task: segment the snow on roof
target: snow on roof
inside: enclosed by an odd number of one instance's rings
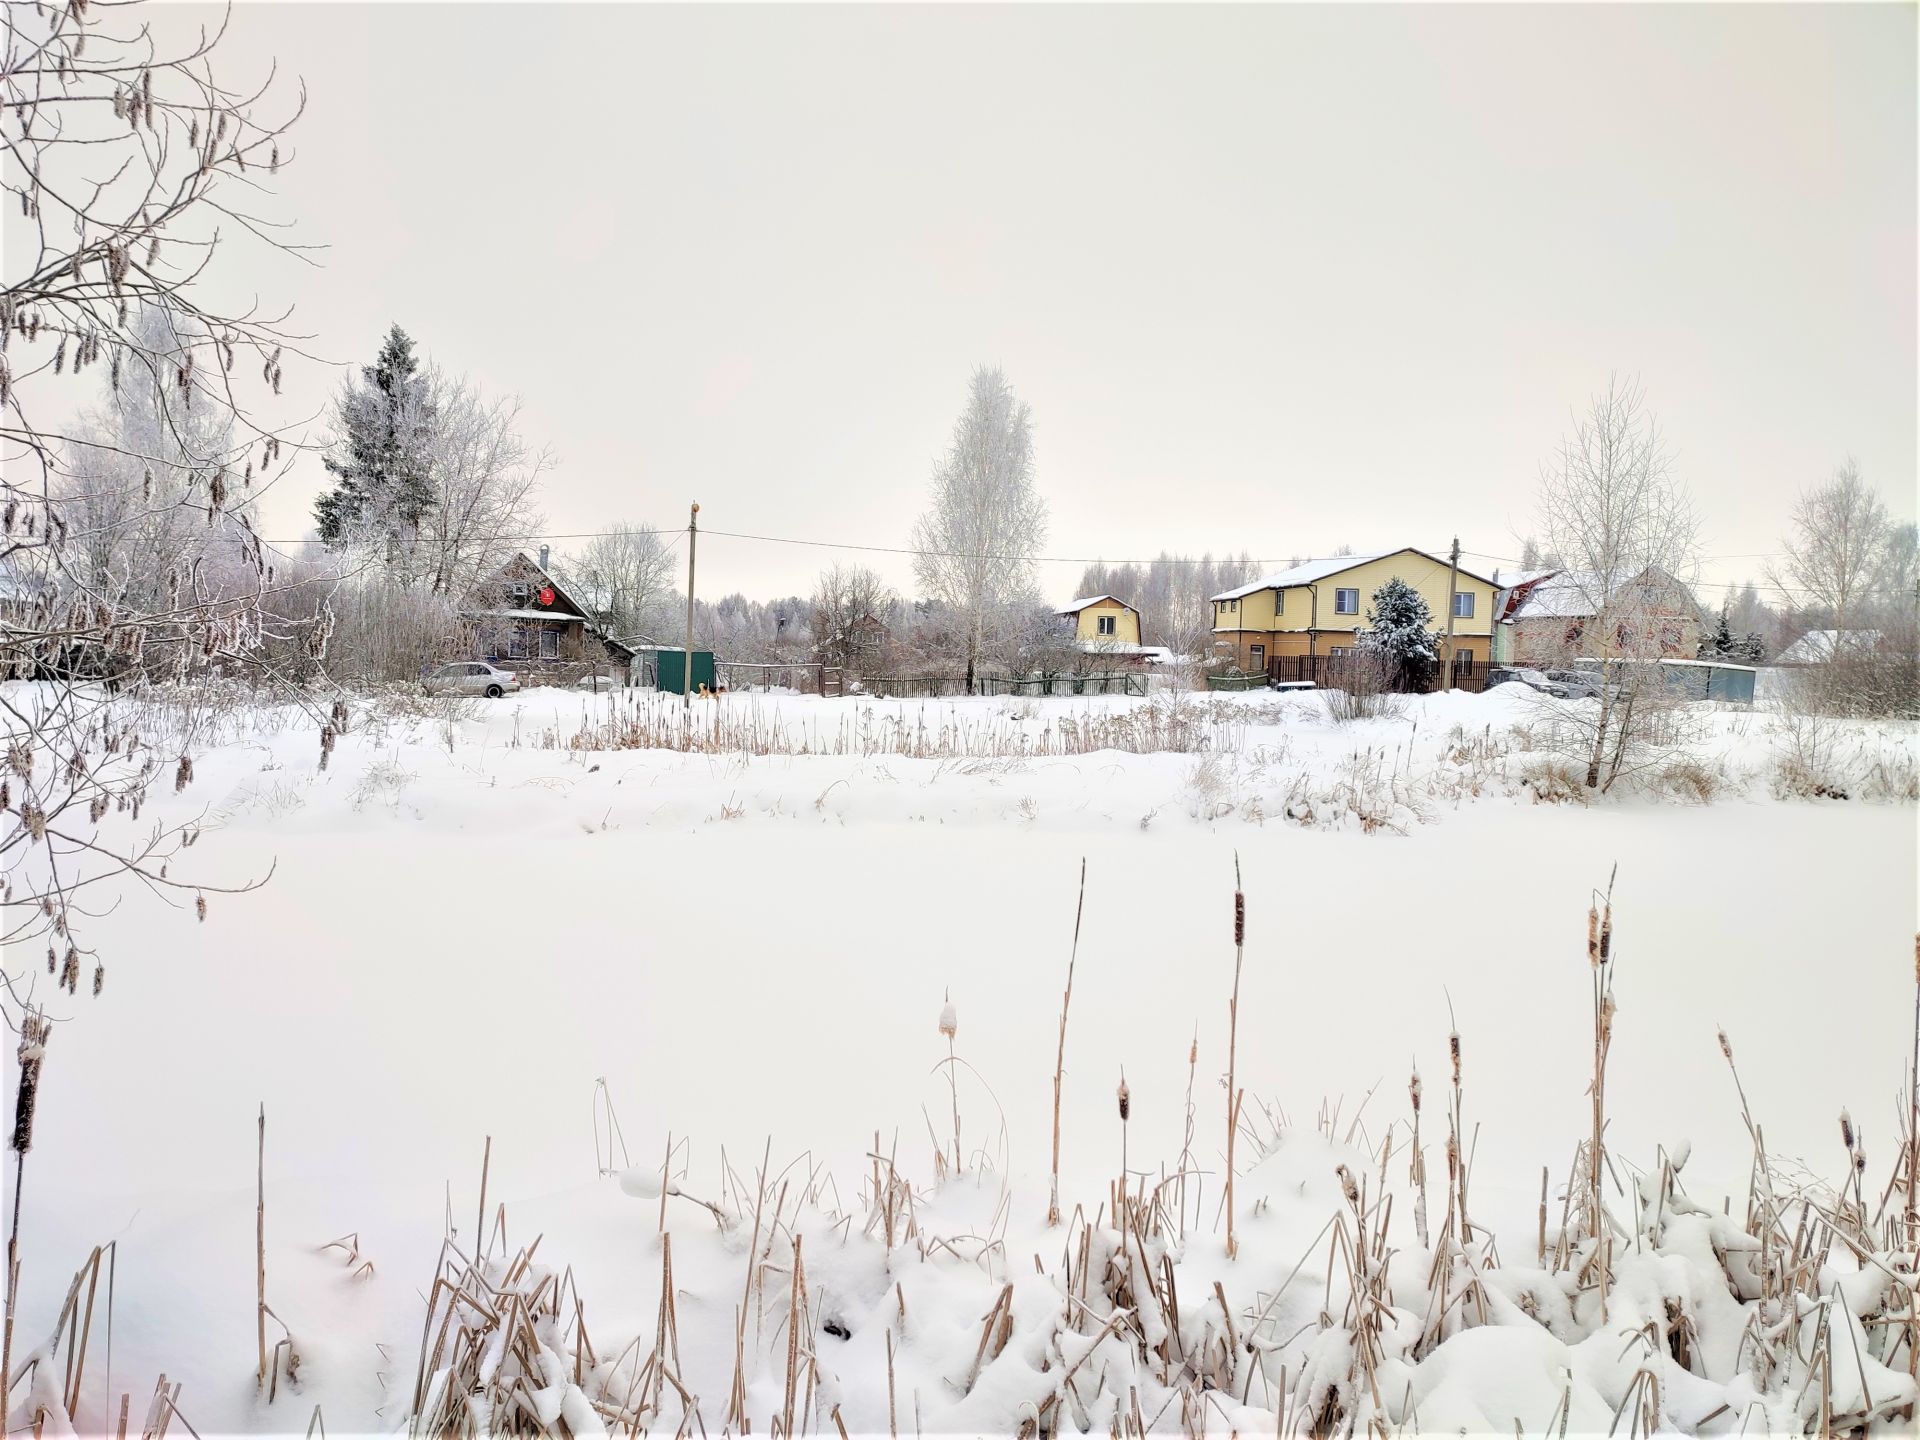
[[[1413,547],[1399,547],[1394,549],[1313,559],[1258,579],[1247,584],[1210,597],[1214,601],[1237,599],[1268,589],[1280,589],[1305,585],[1384,558],[1405,553],[1420,555],[1445,568],[1449,561]],[[1489,583],[1495,583],[1485,576],[1461,567],[1460,574]]]
[[[1657,567],[1650,566],[1609,584],[1605,583],[1600,571],[1563,569],[1534,585],[1511,615],[1514,620],[1589,618],[1624,587],[1646,578],[1655,586],[1664,582],[1697,612],[1698,606],[1685,583]]]
[[[594,628],[585,616],[571,612],[522,608],[471,608],[463,610],[464,614],[528,620],[550,620],[585,623]]]
[[[1601,593],[1600,579],[1594,571],[1562,571],[1549,576],[1535,585],[1514,612],[1514,619],[1575,618],[1591,616],[1599,609],[1594,597]]]
[[[1080,611],[1103,601],[1111,601],[1130,610],[1134,608],[1112,595],[1103,594],[1074,599],[1055,613],[1063,616],[1076,614]]]
[[[1808,631],[1776,656],[1774,663],[1787,665],[1820,663],[1831,659],[1839,649],[1871,649],[1880,643],[1883,634],[1880,630],[1857,629],[1847,630],[1823,629]]]

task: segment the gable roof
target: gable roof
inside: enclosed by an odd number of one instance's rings
[[[1880,643],[1882,632],[1875,629],[1823,629],[1806,632],[1778,654],[1772,663],[1789,665],[1822,663],[1831,660],[1840,650],[1857,651],[1871,650]]]
[[[1651,566],[1607,585],[1598,571],[1569,569],[1554,572],[1529,588],[1524,598],[1510,613],[1513,620],[1590,618],[1624,588],[1650,578],[1656,583],[1664,582],[1677,592],[1687,607],[1698,613],[1698,606],[1686,584],[1658,567]]]
[[[1418,555],[1444,568],[1448,566],[1449,561],[1413,547],[1399,547],[1392,549],[1334,557],[1321,557],[1262,577],[1252,582],[1210,597],[1214,601],[1238,599],[1268,589],[1284,589],[1310,584],[1380,560],[1403,554]],[[1489,584],[1499,584],[1496,580],[1462,566],[1458,569],[1461,575]]]
[[[572,597],[567,587],[549,566],[543,566],[525,550],[520,550],[495,570],[468,595],[468,603],[462,605],[463,613],[496,615],[514,618],[571,618],[583,620],[593,627],[593,617],[590,610]],[[566,609],[533,610],[529,607],[509,607],[471,603],[501,583],[503,575],[517,563],[531,571],[554,590],[556,602],[564,602]]]
[[[1073,615],[1103,601],[1111,601],[1125,609],[1138,613],[1133,606],[1115,596],[1108,594],[1075,598],[1055,613],[1062,616]]]

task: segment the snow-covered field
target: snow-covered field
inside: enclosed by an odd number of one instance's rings
[[[317,723],[295,710],[234,710],[180,795],[156,793],[140,823],[206,816],[178,871],[210,886],[266,885],[173,909],[136,890],[89,929],[109,963],[101,997],[58,998],[24,1187],[19,1358],[41,1343],[91,1246],[115,1241],[111,1363],[97,1322],[80,1391],[83,1428],[110,1431],[128,1390],[135,1428],[163,1371],[196,1433],[305,1431],[317,1404],[332,1435],[406,1427],[444,1238],[472,1247],[483,1165],[492,1259],[542,1238],[535,1264],[570,1273],[537,1403],[575,1428],[637,1415],[651,1433],[805,1433],[1267,1433],[1372,1424],[1389,1433],[1629,1432],[1639,1414],[1688,1433],[1783,1433],[1821,1405],[1821,1382],[1756,1381],[1738,1269],[1752,1150],[1715,1030],[1724,1027],[1769,1151],[1836,1179],[1848,1171],[1836,1116],[1858,1117],[1875,1201],[1893,1157],[1915,1002],[1916,812],[1912,804],[1777,800],[1767,782],[1778,738],[1765,714],[1700,709],[1688,751],[1718,796],[1656,783],[1592,806],[1537,802],[1533,710],[1519,693],[1425,697],[1396,718],[1332,725],[1319,696],[879,702],[736,696],[703,709],[709,750],[605,748],[676,724],[668,703],[539,690],[488,705],[361,705],[321,771]],[[1620,1240],[1609,1314],[1535,1263],[1542,1167],[1551,1175],[1550,1232],[1592,1112],[1588,902],[1617,866],[1607,1144],[1624,1185],[1692,1142],[1678,1184],[1702,1211],[1657,1195],[1662,1244]],[[1451,1030],[1458,1027],[1472,1222],[1499,1238],[1496,1276],[1478,1228],[1431,1306],[1408,1169],[1409,1075],[1420,1068],[1431,1230],[1444,1229]],[[267,1299],[300,1354],[296,1394],[256,1395],[255,1163],[260,1105],[266,1106]],[[1247,1097],[1235,1200],[1240,1256],[1226,1258],[1221,1215],[1235,865],[1247,906],[1236,1076]],[[1911,1434],[1894,1410],[1914,1393],[1904,1355],[1827,1377],[1828,1409]],[[1150,1193],[1192,1143],[1184,1198],[1133,1233],[1111,1228],[1124,1069],[1126,1163]],[[1046,1226],[1056,1044],[1083,858],[1086,878],[1061,1101],[1063,1227]],[[1329,1248],[1344,1163],[1361,1179],[1376,1280]],[[1848,753],[1911,775],[1912,733],[1859,730]],[[1372,1283],[1378,1342],[1359,1365],[1343,1317]],[[672,1237],[675,1316],[653,1371],[661,1320],[661,1214]],[[1870,1263],[1832,1261],[1858,1314],[1876,1305]],[[910,1188],[910,1216],[874,1206],[890,1165]],[[806,1275],[795,1358],[788,1351],[796,1235]],[[955,1063],[935,1022],[952,1000]],[[668,1146],[678,1197],[657,1198]],[[951,1172],[955,1105],[965,1172]]]

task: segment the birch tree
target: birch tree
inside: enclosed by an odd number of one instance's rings
[[[966,623],[966,687],[973,694],[990,616],[1036,594],[1035,558],[1046,533],[1046,506],[1035,488],[1030,409],[1016,398],[999,368],[979,367],[972,376],[968,405],[955,424],[950,454],[935,470],[930,508],[913,529],[915,577],[925,596],[958,610]]]
[[[674,553],[653,527],[639,522],[624,522],[591,538],[580,552],[566,560],[566,577],[580,593],[577,597],[592,608],[614,636],[627,639],[658,633],[671,618],[668,612],[680,597],[675,585],[676,565]]]
[[[1781,541],[1784,557],[1774,580],[1792,603],[1798,594],[1799,608],[1818,608],[1832,628],[1851,629],[1886,560],[1890,528],[1885,506],[1863,479],[1858,464],[1850,457],[1837,466],[1829,481],[1804,491],[1794,507],[1791,533]]]
[[[1698,524],[1685,490],[1673,475],[1671,455],[1638,382],[1613,378],[1605,392],[1594,396],[1541,472],[1538,512],[1540,546],[1563,564],[1562,582],[1588,616],[1577,641],[1598,662],[1601,693],[1596,704],[1557,705],[1559,728],[1574,739],[1589,788],[1607,788],[1641,759],[1670,713],[1670,691],[1652,660],[1662,653],[1661,633],[1675,589],[1683,591],[1698,563]]]
[[[453,376],[430,364],[425,383],[426,402],[434,419],[428,446],[428,504],[417,525],[418,570],[432,594],[458,600],[507,559],[543,523],[536,504],[541,478],[552,466],[551,453],[531,445],[521,434],[519,397],[489,397],[467,376]]]

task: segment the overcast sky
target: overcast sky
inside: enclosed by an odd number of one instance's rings
[[[556,536],[628,519],[682,525],[691,499],[716,530],[903,546],[975,363],[999,363],[1033,410],[1051,556],[1115,558],[1242,547],[1265,559],[1411,544],[1517,555],[1540,465],[1582,400],[1615,369],[1640,375],[1705,518],[1708,556],[1774,552],[1793,496],[1851,452],[1900,517],[1913,516],[1916,469],[1915,7],[802,8],[241,3],[231,52],[243,76],[277,55],[311,94],[281,191],[303,239],[329,246],[317,271],[277,262],[248,271],[269,300],[292,300],[319,353],[362,364],[397,320],[442,364],[525,398],[527,436],[558,455],[543,506]],[[802,593],[837,552],[714,537],[701,545],[701,592]],[[316,462],[269,498],[268,533],[297,539],[321,476]],[[287,367],[290,406],[319,410],[344,370]],[[1069,597],[1080,567],[1047,565],[1048,594]],[[1761,571],[1761,558],[1712,563],[1719,580]],[[905,585],[905,556],[864,557]]]

